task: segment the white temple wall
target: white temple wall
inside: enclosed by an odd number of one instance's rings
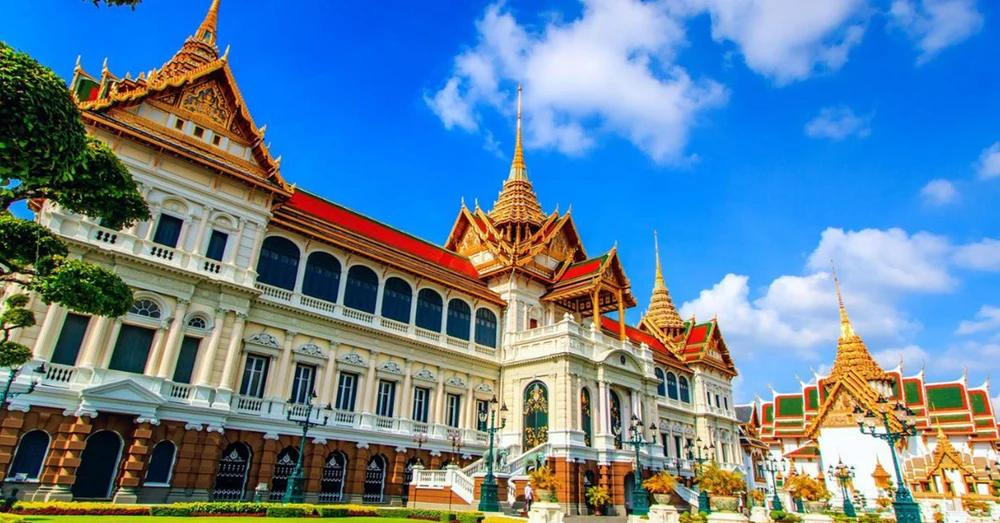
[[[845,465],[855,467],[855,476],[853,483],[855,490],[861,491],[869,502],[873,502],[878,496],[878,490],[871,475],[875,469],[877,462],[881,462],[883,468],[891,474],[893,483],[897,483],[893,468],[893,460],[888,444],[884,441],[862,433],[857,427],[832,427],[821,429],[819,441],[820,453],[830,462],[821,464],[824,469],[836,464],[838,459],[842,459]],[[840,489],[835,478],[827,473],[826,477],[827,487],[837,500],[841,499]]]

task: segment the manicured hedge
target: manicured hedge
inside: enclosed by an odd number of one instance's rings
[[[174,517],[187,517],[191,516],[192,512],[190,508],[174,506],[175,505],[170,505],[166,506],[154,506],[150,507],[151,516]]]
[[[317,507],[317,511],[320,517],[327,518],[340,518],[349,516],[349,509],[344,507],[328,506],[321,506]]]
[[[107,503],[67,502],[19,502],[12,508],[17,514],[40,515],[122,515],[139,516],[143,515],[185,517],[238,515],[279,517],[288,518],[318,515],[324,518],[363,517],[404,518],[451,523],[480,523],[485,516],[479,512],[459,512],[425,509],[389,508],[360,505],[322,505],[240,502],[193,502],[156,506],[123,505]],[[0,523],[21,523],[17,521],[0,521]]]
[[[304,517],[308,514],[311,515],[313,511],[312,509],[307,510],[307,509],[299,507],[277,506],[267,507],[266,514],[267,517],[282,518],[299,518]]]
[[[150,508],[145,506],[127,505],[108,503],[76,502],[18,502],[13,506],[12,511],[19,514],[34,515],[110,515],[145,516],[151,515]]]
[[[0,513],[0,523],[24,523],[24,518],[20,516],[12,514],[6,513]]]

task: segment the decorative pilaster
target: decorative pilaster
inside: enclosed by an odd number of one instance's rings
[[[207,227],[208,219],[214,210],[215,209],[209,206],[204,206],[200,222],[199,223],[193,245],[189,250],[196,253],[200,253],[202,249],[202,245]]]
[[[370,413],[375,412],[375,407],[377,399],[375,392],[375,384],[377,380],[376,363],[378,353],[374,352],[369,353],[368,368],[365,378],[365,391],[363,412]]]
[[[291,359],[294,339],[298,332],[288,330],[285,334],[283,349],[279,361],[278,369],[274,379],[270,380],[266,386],[271,389],[265,393],[265,397],[276,397],[286,399],[289,397],[290,382],[289,377],[289,370]]]
[[[92,369],[97,365],[97,359],[101,348],[105,342],[105,337],[108,328],[113,321],[112,319],[102,316],[98,316],[94,321],[87,336],[83,351],[79,359],[80,363],[80,367]]]
[[[24,424],[24,411],[15,410],[7,412],[0,426],[0,482],[4,477],[5,471],[7,470],[11,460]]]
[[[228,391],[233,391],[233,382],[237,371],[236,367],[238,363],[240,351],[242,346],[244,329],[247,317],[246,313],[237,312],[229,341],[224,368],[220,379],[219,388]]]
[[[54,302],[48,307],[37,338],[34,349],[34,358],[41,361],[49,361],[52,355],[56,341],[57,334],[67,314],[67,309]]]
[[[132,436],[132,440],[126,451],[125,460],[113,498],[114,503],[136,503],[138,499],[138,488],[144,475],[145,466],[147,462],[147,456],[150,450],[149,443],[152,436],[152,428],[150,422],[136,420],[137,424]]]
[[[176,365],[184,329],[184,320],[190,301],[183,299],[178,299],[174,316],[169,329],[164,352],[163,357],[158,367],[157,377],[167,379],[172,378]]]
[[[201,359],[199,366],[195,383],[198,386],[210,386],[211,375],[216,358],[224,325],[228,313],[225,309],[216,308],[213,329],[206,350]]]

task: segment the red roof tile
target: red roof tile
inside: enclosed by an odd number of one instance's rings
[[[469,260],[434,244],[405,233],[341,206],[299,190],[297,190],[286,204],[290,207],[301,211],[340,227],[359,233],[403,251],[477,279],[479,274]]]
[[[632,341],[639,343],[644,343],[651,348],[663,352],[668,352],[665,346],[658,340],[654,337],[633,327],[626,325],[626,336]],[[619,332],[619,323],[617,319],[601,316],[602,329],[617,333]]]
[[[695,344],[702,343],[706,340],[709,329],[709,325],[696,325],[691,331],[688,336],[687,343],[690,344]]]
[[[603,263],[606,259],[608,255],[603,255],[599,257],[577,263],[569,267],[560,279],[560,281],[566,281],[581,276],[597,272],[601,267]]]

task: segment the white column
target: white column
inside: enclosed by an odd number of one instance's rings
[[[212,372],[217,355],[225,320],[228,314],[226,310],[218,308],[215,315],[213,329],[209,339],[208,344],[199,364],[195,383],[199,386],[211,386],[210,381]]]
[[[319,399],[318,403],[325,405],[334,403],[331,392],[331,390],[335,390],[335,377],[337,365],[336,360],[336,352],[337,342],[331,341],[327,356],[329,356],[325,364],[323,383],[320,384]]]
[[[444,391],[445,387],[444,380],[444,371],[443,367],[438,367],[436,395],[434,410],[434,423],[444,425],[446,420],[444,418]]]
[[[605,434],[609,433],[610,422],[608,404],[608,394],[607,385],[604,380],[598,380],[598,391],[597,398],[598,400],[597,411],[593,413],[592,419],[597,420],[597,434]]]
[[[398,411],[398,416],[402,419],[410,419],[412,412],[412,395],[413,391],[411,374],[412,370],[412,360],[406,360],[404,367],[404,373],[402,385],[402,390],[400,394],[400,405]]]
[[[100,350],[105,341],[105,337],[108,328],[114,320],[103,316],[98,316],[91,327],[82,352],[79,357],[79,366],[83,368],[94,368],[97,363]]]
[[[237,371],[238,360],[242,344],[242,339],[247,315],[244,313],[237,312],[229,341],[225,363],[218,387],[229,392],[233,390],[233,381]]]
[[[465,421],[459,425],[461,425],[466,428],[473,429],[476,427],[476,418],[474,410],[475,406],[474,390],[473,385],[473,375],[467,375],[467,391],[465,400],[466,402],[464,413]]]
[[[49,361],[52,355],[55,346],[57,333],[63,323],[67,313],[67,309],[53,302],[49,306],[47,310],[38,335],[36,341],[34,349],[34,358],[43,361]]]
[[[409,317],[409,324],[414,325],[416,324],[416,314],[418,301],[419,289],[414,289],[414,293],[413,297],[411,301],[411,305]]]
[[[202,245],[206,231],[208,221],[209,217],[214,210],[211,206],[204,206],[201,218],[192,247],[189,250],[193,252],[201,254],[202,249]]]
[[[157,221],[158,221],[160,205],[156,204],[150,204],[149,207],[151,216],[146,229],[144,237],[144,241],[151,241],[155,230]]]
[[[158,366],[157,377],[168,379],[172,377],[175,367],[183,335],[184,327],[184,318],[190,301],[181,299],[177,301],[177,305],[175,313],[169,329],[164,351],[162,359]]]
[[[263,224],[254,222],[256,229],[253,246],[249,258],[247,269],[253,273],[256,277],[256,267],[262,243],[264,239],[265,232],[265,228]],[[234,252],[234,261],[235,259],[235,250]],[[243,241],[241,237],[240,242]],[[238,251],[239,246],[237,246]]]
[[[376,300],[375,309],[375,316],[381,316],[383,300],[385,288],[385,284],[386,278],[379,278]]]
[[[103,350],[99,352],[97,356],[98,366],[101,368],[107,368],[113,355],[113,351],[118,339],[123,322],[121,318],[117,318],[112,323],[107,338],[108,341],[101,346]],[[162,342],[165,328],[165,324],[161,324],[161,326],[156,332],[152,341],[153,346]]]
[[[441,325],[441,330],[442,334],[446,334],[448,330],[447,328],[447,324],[448,316],[447,318],[448,304],[448,298],[443,298],[442,316]]]
[[[288,379],[294,339],[297,333],[293,331],[286,331],[282,354],[281,353],[277,373],[273,376],[277,379],[268,380],[266,386],[269,390],[265,393],[265,397],[278,397],[282,399],[287,399],[290,393],[289,388],[290,379]]]
[[[377,380],[376,361],[379,353],[371,352],[369,356],[368,369],[365,378],[365,403],[363,408],[363,412],[374,413],[377,399],[375,392],[375,385]]]
[[[236,256],[242,243],[244,233],[247,222],[246,218],[239,218],[239,226],[232,241],[227,242],[227,251],[224,257],[224,263],[229,264],[233,264]]]

